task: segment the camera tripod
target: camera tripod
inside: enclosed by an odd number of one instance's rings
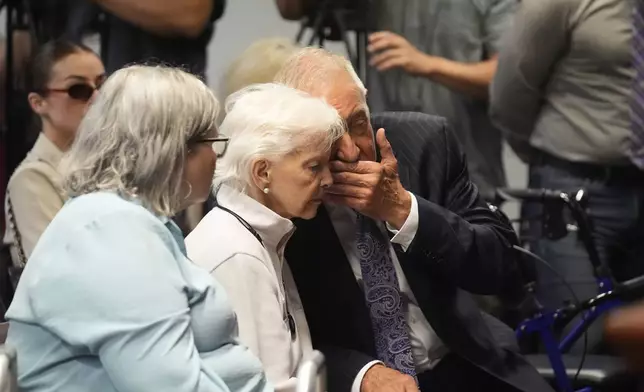
[[[348,55],[360,78],[366,86],[368,80],[367,75],[368,71],[367,60],[367,44],[369,31],[371,26],[368,0],[357,0],[352,2],[333,0],[320,0],[306,17],[302,20],[300,29],[296,37],[297,44],[303,44],[305,30],[310,29],[312,33],[306,46],[312,46],[317,42],[320,47],[324,46],[325,41],[343,41]],[[355,32],[355,45],[350,44],[349,31]]]

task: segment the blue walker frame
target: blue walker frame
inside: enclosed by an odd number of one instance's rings
[[[598,255],[592,235],[591,224],[586,214],[583,206],[587,197],[584,190],[579,190],[573,195],[560,191],[526,189],[522,190],[498,189],[498,195],[505,201],[514,199],[521,201],[545,203],[559,203],[568,208],[577,224],[579,236],[587,251],[593,267],[599,290],[599,295],[580,304],[576,304],[571,307],[565,307],[552,311],[542,309],[530,318],[525,320],[519,324],[516,330],[517,339],[521,339],[530,334],[538,334],[554,371],[556,385],[559,392],[574,392],[572,382],[567,374],[563,359],[563,354],[569,351],[573,344],[579,340],[588,328],[598,317],[619,306],[624,302],[615,298],[615,284],[609,269],[603,265]],[[559,340],[555,337],[554,328],[557,323],[568,316],[570,312],[583,315],[570,331]],[[593,387],[584,387],[576,392],[593,392]]]

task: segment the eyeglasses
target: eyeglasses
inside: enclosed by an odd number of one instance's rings
[[[96,87],[83,83],[76,83],[65,89],[54,89],[50,88],[43,91],[46,92],[57,92],[66,93],[73,99],[78,100],[83,102],[87,102],[91,98],[95,91],[99,89],[101,85],[97,85]]]
[[[229,139],[228,137],[217,137],[213,138],[202,138],[194,141],[194,143],[211,143],[213,149],[218,157],[222,157],[225,153],[228,145]]]

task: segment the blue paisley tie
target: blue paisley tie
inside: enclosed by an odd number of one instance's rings
[[[416,377],[407,322],[405,316],[404,306],[401,295],[396,271],[389,250],[389,243],[378,227],[375,221],[358,213],[357,220],[358,224],[357,245],[367,306],[369,309],[375,338],[376,350],[379,359],[389,367],[411,376]]]

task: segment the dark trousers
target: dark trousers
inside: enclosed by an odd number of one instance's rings
[[[464,392],[483,391],[506,392],[516,392],[516,389],[484,371],[473,365],[456,354],[451,353],[441,360],[435,368],[431,370],[418,375],[419,384],[421,392]]]
[[[530,168],[529,188],[546,188],[574,192],[581,188],[588,192],[589,200],[587,211],[594,227],[594,238],[599,256],[611,269],[616,279],[622,281],[644,274],[644,179],[644,174],[633,166],[617,167],[604,167],[597,165],[573,163],[543,153]],[[533,240],[529,241],[530,248],[545,260],[567,280],[575,294],[582,301],[598,294],[598,288],[586,250],[574,232],[559,240],[549,240],[542,237],[542,228],[539,217],[543,214],[542,206],[535,203],[525,203],[522,212],[523,218],[532,220],[526,231]],[[537,269],[539,279],[537,290],[538,298],[547,309],[557,309],[566,301],[574,301],[570,291],[554,273],[539,263]],[[598,319],[589,330],[589,348],[601,347],[602,323]],[[572,352],[580,352],[583,348],[583,337],[573,348]],[[572,219],[566,214],[568,223],[573,223]]]

